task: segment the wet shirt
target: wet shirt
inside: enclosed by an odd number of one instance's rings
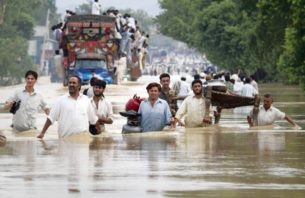
[[[155,102],[156,103],[152,106],[149,100],[145,100],[141,102],[138,113],[142,114],[141,115],[141,124],[142,130],[143,132],[152,131],[160,131],[164,128],[166,124],[170,123],[170,120],[172,116],[168,105],[166,101],[160,98]]]
[[[94,112],[94,110],[88,97],[81,94],[76,100],[69,95],[65,95],[59,98],[55,103],[51,109],[50,114],[48,117],[52,123],[58,120],[58,133],[59,137],[63,137],[74,134],[85,132],[89,131],[89,124],[95,124],[98,119]]]
[[[205,114],[206,109],[204,97],[198,98],[197,98],[194,96],[188,96],[182,103],[180,107],[177,112],[175,117],[180,120],[184,117],[185,127],[193,128],[196,127],[202,127],[203,125],[203,121]],[[209,114],[211,118],[212,116],[212,110],[211,108]]]
[[[16,101],[14,102],[21,101],[20,106],[20,107],[14,115],[13,118],[13,128],[17,130],[18,131],[24,131],[36,128],[36,118],[38,111],[42,109],[43,110],[47,109],[47,104],[41,94],[35,90],[34,91],[33,93],[29,93],[25,89],[21,90],[17,90],[14,94],[8,101],[11,102]]]
[[[98,118],[102,117],[111,118],[113,121],[113,113],[112,104],[105,99],[106,98],[101,98],[98,103],[98,108],[96,105],[92,97],[90,100],[95,113],[98,117]],[[102,131],[106,130],[105,129],[105,125],[103,124],[101,125],[100,126]]]
[[[282,112],[278,109],[272,106],[267,110],[262,106],[260,106],[258,116],[258,124],[259,126],[270,125],[274,123],[275,121],[284,119],[286,115],[284,114],[286,113]],[[250,114],[251,118],[253,115],[253,111],[251,111]]]

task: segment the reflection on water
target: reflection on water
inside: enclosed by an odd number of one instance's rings
[[[72,140],[32,141],[8,141],[5,146],[0,147],[1,162],[0,167],[1,172],[0,179],[0,197],[8,197],[12,195],[27,197],[46,197],[67,196],[76,194],[89,197],[98,194],[102,194],[110,196],[129,196],[133,195],[144,196],[189,197],[200,196],[242,197],[250,193],[250,198],[259,195],[263,197],[285,197],[289,195],[302,198],[305,194],[305,172],[304,165],[305,159],[304,150],[305,132],[272,132],[248,131],[237,133],[218,126],[206,129],[192,129],[181,132],[166,132],[131,135],[106,135],[94,138],[89,142],[82,143]]]
[[[31,131],[21,134],[14,134],[8,127],[10,122],[4,123],[2,131],[7,137],[7,143],[0,145],[0,197],[98,197],[102,196],[107,197],[208,197],[305,197],[305,130],[292,130],[289,124],[284,121],[270,127],[249,129],[244,117],[235,115],[230,111],[224,111],[219,125],[198,129],[190,129],[178,128],[174,130],[152,133],[120,135],[120,126],[127,121],[119,116],[115,116],[115,125],[107,127],[108,132],[93,138],[87,134],[82,134],[60,140],[57,139],[56,126],[50,129],[44,141],[36,140],[37,131]],[[291,103],[278,103],[294,118],[299,125],[305,128],[304,113],[304,104],[299,104],[298,109]],[[0,119],[8,120],[9,116],[5,113]],[[39,121],[43,125],[44,118]]]

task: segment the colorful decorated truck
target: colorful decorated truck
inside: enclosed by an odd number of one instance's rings
[[[62,71],[63,84],[66,86],[68,82],[68,77],[73,74],[78,75],[81,79],[83,84],[88,84],[93,75],[104,80],[109,84],[115,83],[116,79],[115,70],[116,72],[115,62],[119,57],[118,41],[114,38],[115,27],[115,18],[113,17],[96,15],[73,15],[68,18],[64,26],[59,46],[62,50],[63,56],[61,61],[55,61],[55,65],[57,71]],[[132,69],[128,69],[131,79],[137,79],[142,72],[134,72],[139,70],[136,65],[131,65]],[[57,64],[61,62],[63,64]]]

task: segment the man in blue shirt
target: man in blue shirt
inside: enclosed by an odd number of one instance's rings
[[[139,113],[141,114],[141,124],[142,130],[143,132],[152,131],[161,131],[165,126],[165,125],[169,124],[173,125],[174,121],[172,117],[168,103],[164,100],[159,98],[161,88],[160,84],[156,83],[150,83],[146,88],[147,91],[149,96],[148,98],[141,102],[138,112]]]

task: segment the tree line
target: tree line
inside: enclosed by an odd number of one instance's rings
[[[258,70],[267,72],[266,80],[281,81],[285,83],[296,84],[300,85],[305,89],[305,0],[159,0],[162,11],[156,20],[162,33],[175,39],[182,41],[206,54],[209,60],[220,67],[235,73],[239,69],[250,75]]]
[[[0,0],[0,85],[7,85],[20,83],[24,76],[25,71],[29,69],[37,70],[27,53],[28,49],[28,40],[30,40],[34,34],[34,25],[45,25],[47,9],[50,9],[51,19],[55,19],[57,17],[56,13],[55,0]]]

